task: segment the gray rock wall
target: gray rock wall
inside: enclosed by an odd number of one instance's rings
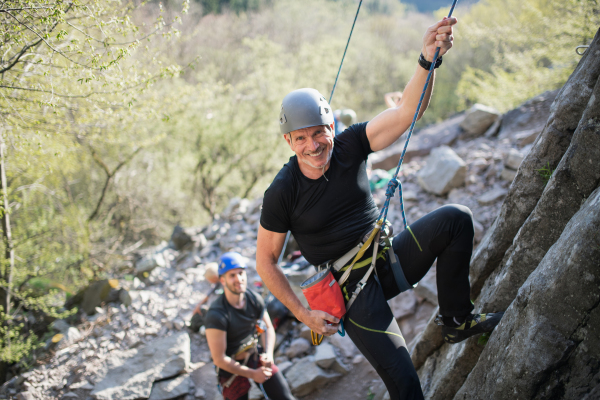
[[[588,199],[577,214],[572,218],[558,240],[547,253],[535,271],[528,278],[484,349],[479,361],[457,394],[455,399],[581,399],[600,383],[600,238],[600,187]]]

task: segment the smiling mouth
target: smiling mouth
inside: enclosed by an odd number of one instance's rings
[[[306,153],[307,156],[312,157],[316,157],[320,156],[323,152],[324,148],[322,146],[317,152],[313,153]]]

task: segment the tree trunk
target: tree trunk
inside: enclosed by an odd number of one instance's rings
[[[2,204],[1,205],[3,209],[2,216],[2,222],[3,236],[5,247],[5,259],[7,262],[6,268],[1,277],[7,282],[7,287],[2,289],[0,293],[1,298],[0,303],[6,315],[8,316],[10,312],[10,289],[12,282],[14,266],[14,251],[11,233],[9,209],[7,181],[5,167],[5,145],[4,140],[0,137],[0,190],[2,197]]]

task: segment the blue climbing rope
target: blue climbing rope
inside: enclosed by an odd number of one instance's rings
[[[382,220],[382,224],[385,224],[391,199],[394,195],[397,188],[399,188],[399,192],[401,212],[405,229],[409,229],[406,219],[403,201],[402,186],[398,179],[398,175],[400,171],[407,148],[415,126],[422,104],[426,92],[438,58],[441,47],[437,47],[421,96],[411,124],[407,138],[396,170],[389,182],[386,191],[386,199],[379,216],[378,220]],[[457,0],[453,0],[453,2],[448,17],[449,19],[451,17],[457,2]]]
[[[350,41],[356,21],[359,14],[360,8],[361,8],[362,0],[360,0],[354,20],[349,36],[343,55],[333,87],[330,96],[329,100],[329,104],[331,104],[331,102],[337,83],[343,64],[345,57]]]

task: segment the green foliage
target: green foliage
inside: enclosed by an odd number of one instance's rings
[[[179,65],[170,65],[150,48],[142,46],[156,36],[162,43],[179,35],[174,26],[175,16],[168,23],[164,10],[156,9],[156,17],[148,27],[132,22],[137,7],[133,3],[96,1],[42,2],[23,0],[2,3],[0,15],[0,46],[3,52],[0,61],[0,134],[7,147],[3,162],[6,167],[7,187],[3,188],[9,199],[9,208],[3,216],[11,226],[15,256],[13,265],[7,258],[0,265],[1,361],[13,362],[33,349],[37,337],[20,322],[22,312],[38,312],[51,317],[67,316],[59,311],[67,295],[86,283],[88,279],[102,272],[112,250],[107,244],[115,229],[89,216],[100,205],[110,177],[104,177],[91,167],[92,160],[104,165],[121,164],[135,149],[156,141],[157,135],[148,133],[149,127],[137,128],[140,120],[149,121],[158,117],[148,110],[154,107],[149,91],[156,82],[179,74],[182,69]],[[4,254],[11,242],[5,237],[0,250]],[[10,292],[10,303],[6,304],[6,291]]]
[[[478,345],[485,346],[489,340],[490,336],[490,333],[488,332],[484,333],[478,338]]]
[[[22,335],[23,324],[15,324],[12,322],[12,318],[9,317],[0,309],[0,360],[10,363],[17,362],[26,357],[34,350],[41,346],[33,332],[30,332],[24,339],[21,335]]]
[[[545,166],[537,170],[539,174],[544,180],[546,182],[548,182],[552,176],[554,172],[554,169],[550,167],[549,161]]]
[[[564,84],[581,57],[575,53],[575,46],[590,43],[600,22],[600,9],[596,0],[503,0],[499,1],[483,0],[472,7],[468,13],[462,20],[457,36],[468,42],[474,52],[489,51],[489,58],[468,64],[458,86],[458,91],[463,101],[464,106],[477,102],[483,102],[504,112],[544,91],[557,88]]]

